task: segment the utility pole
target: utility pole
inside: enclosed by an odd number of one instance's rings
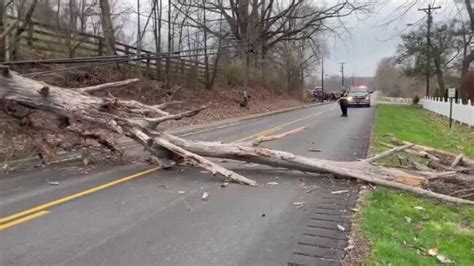
[[[346,64],[346,62],[342,62],[340,63],[341,67],[341,74],[342,88],[346,87],[345,86],[345,82],[344,71],[344,64]]]
[[[427,55],[426,77],[426,96],[429,96],[430,88],[430,81],[431,61],[431,33],[432,15],[432,11],[441,8],[441,6],[434,7],[429,4],[427,8],[422,8],[418,9],[418,11],[422,11],[426,13],[428,17],[427,18]]]
[[[321,55],[321,86],[322,98],[322,102],[324,102],[324,57],[325,56]]]

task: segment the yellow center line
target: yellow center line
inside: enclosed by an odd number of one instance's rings
[[[239,139],[235,141],[232,142],[234,143],[243,142],[250,139],[260,137],[266,134],[268,134],[276,131],[282,128],[281,126],[277,126],[277,127],[272,128],[259,132],[256,133],[246,137]]]
[[[73,200],[105,189],[125,182],[145,175],[158,170],[160,167],[155,167],[117,180],[94,187],[90,189],[67,196],[20,212],[1,218],[0,219],[0,231],[16,225],[47,214],[49,211],[44,210]],[[234,141],[234,143],[241,142],[254,138],[266,135],[282,129],[286,127],[311,117],[314,117],[320,115],[326,111],[321,112],[309,115],[292,121],[251,135]]]
[[[26,222],[35,218],[37,218],[46,214],[50,212],[49,211],[45,211],[43,210],[21,218],[7,223],[3,224],[0,225],[0,231],[2,231],[18,224]]]
[[[39,205],[35,207],[4,217],[0,219],[0,223],[2,224],[26,215],[27,215],[64,203],[78,198],[110,187],[130,180],[150,173],[155,171],[159,169],[159,167],[155,167],[142,172],[137,173],[114,181],[92,188],[84,191],[67,196],[50,202],[45,204]]]
[[[312,114],[292,121],[269,129],[263,130],[265,131],[258,132],[254,134],[244,138],[234,141],[235,143],[240,142],[242,142],[253,138],[260,137],[267,135],[267,134],[275,132],[284,128],[291,125],[309,118],[318,116],[319,115],[324,114],[322,113],[329,111],[327,110],[325,111],[324,111]]]

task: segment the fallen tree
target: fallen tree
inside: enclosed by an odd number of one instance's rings
[[[280,139],[303,130],[302,128],[278,135],[265,137],[252,142],[241,144],[197,141],[180,138],[161,131],[157,129],[159,124],[171,120],[176,120],[196,115],[207,106],[202,106],[193,110],[175,114],[171,114],[161,109],[168,104],[151,106],[135,101],[126,101],[115,98],[110,93],[103,97],[92,96],[90,92],[105,89],[113,89],[113,87],[134,82],[133,80],[103,84],[89,88],[69,89],[49,85],[38,81],[23,77],[12,71],[3,68],[0,80],[0,104],[7,108],[13,105],[18,105],[33,111],[37,110],[54,114],[61,123],[62,127],[67,130],[74,125],[75,131],[85,137],[92,135],[100,143],[104,143],[100,135],[93,134],[84,134],[77,125],[87,125],[87,128],[96,128],[127,136],[141,144],[146,150],[157,157],[160,164],[165,165],[167,160],[174,160],[183,159],[188,160],[214,174],[218,174],[233,181],[254,186],[257,182],[223,167],[205,158],[210,157],[223,158],[258,163],[278,167],[318,173],[331,173],[342,177],[351,178],[368,182],[450,202],[468,204],[474,204],[474,202],[452,196],[440,194],[419,187],[427,182],[431,173],[411,172],[394,168],[390,168],[372,164],[374,160],[383,158],[399,151],[413,147],[413,144],[406,144],[402,147],[396,147],[391,151],[380,154],[366,160],[349,162],[332,161],[305,157],[286,152],[261,147],[257,146],[264,142]],[[109,141],[106,146],[109,150],[117,150]],[[460,159],[455,165],[460,165],[465,161]],[[7,110],[10,115],[15,110]]]

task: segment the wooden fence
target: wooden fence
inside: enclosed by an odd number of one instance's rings
[[[20,41],[17,55],[24,58],[28,58],[27,51],[33,50],[39,53],[44,58],[84,57],[91,56],[101,56],[105,54],[105,44],[104,37],[82,32],[73,32],[43,23],[35,21],[33,21],[26,30],[20,36]],[[151,74],[160,73],[161,77],[177,80],[188,79],[193,79],[201,82],[205,80],[205,63],[196,60],[192,60],[179,57],[173,53],[171,58],[165,58],[155,59],[156,57],[152,51],[141,49],[140,53],[145,55],[143,60],[137,61],[129,61],[128,64],[136,65]],[[138,48],[117,41],[115,45],[117,55],[138,55]],[[165,77],[167,62],[169,66],[170,77]],[[8,22],[13,23],[17,18],[10,17]],[[212,75],[213,67],[209,66],[210,75]],[[221,77],[218,72],[217,78]],[[11,53],[11,48],[7,50]],[[159,65],[159,71],[156,70]]]

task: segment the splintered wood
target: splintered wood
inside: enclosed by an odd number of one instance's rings
[[[260,138],[255,141],[242,144],[198,141],[185,139],[163,132],[157,131],[157,126],[164,121],[181,119],[197,114],[207,106],[176,114],[170,114],[163,110],[168,104],[151,106],[135,101],[123,101],[110,95],[101,97],[91,95],[90,92],[105,89],[110,89],[137,81],[131,80],[104,84],[86,88],[70,89],[49,85],[38,81],[23,77],[12,71],[4,70],[0,80],[0,104],[5,105],[10,101],[27,108],[52,113],[61,119],[63,129],[67,130],[72,121],[127,136],[140,144],[149,152],[158,158],[160,164],[168,160],[189,160],[212,174],[218,174],[227,180],[255,186],[257,182],[210,161],[207,157],[237,160],[316,173],[331,173],[341,177],[356,179],[421,195],[455,203],[473,204],[473,201],[438,193],[418,187],[429,181],[432,172],[414,171],[386,167],[372,164],[376,160],[404,150],[414,150],[418,153],[424,152],[440,158],[442,164],[455,170],[460,166],[473,167],[472,161],[464,156],[457,156],[426,148],[420,150],[418,145],[403,142],[401,147],[395,147],[390,151],[375,156],[366,160],[345,162],[319,159],[302,156],[283,151],[274,150],[258,146],[263,143],[283,138],[304,131],[304,127],[277,135]],[[101,144],[100,136],[97,140]]]

